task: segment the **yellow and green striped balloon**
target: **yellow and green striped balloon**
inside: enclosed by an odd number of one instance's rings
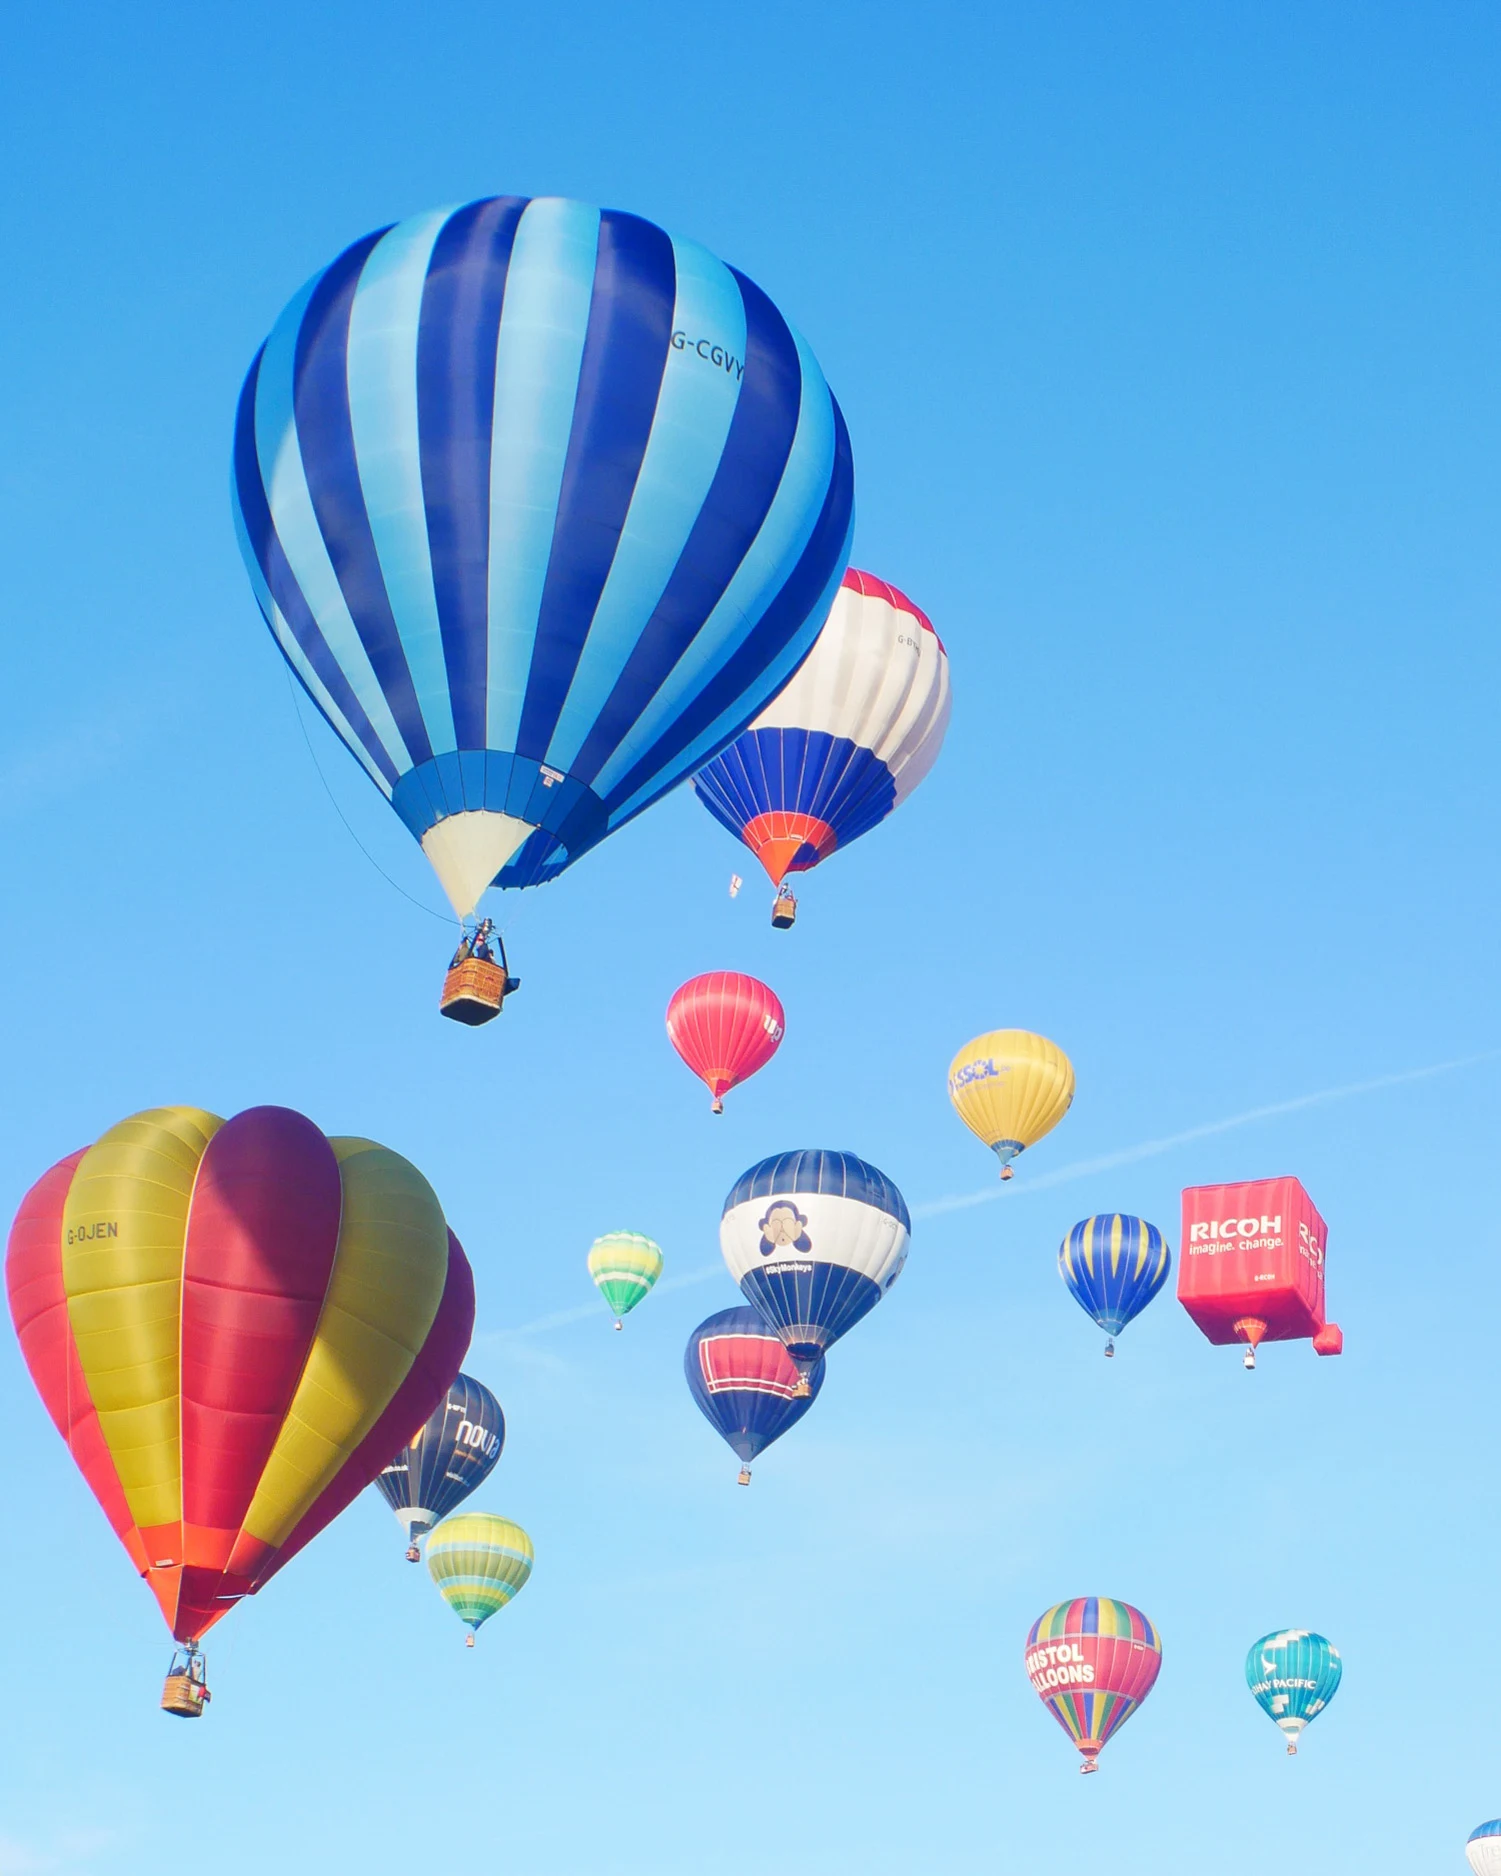
[[[534,1561],[533,1545],[527,1533],[516,1523],[488,1512],[458,1512],[440,1521],[428,1536],[426,1557],[429,1571],[444,1600],[473,1631],[509,1603],[529,1579]],[[475,1645],[472,1632],[465,1645]]]
[[[617,1318],[614,1325],[617,1330],[623,1327],[623,1317],[649,1293],[661,1274],[664,1263],[662,1251],[654,1241],[638,1233],[613,1231],[597,1239],[589,1251],[587,1261],[589,1273]]]

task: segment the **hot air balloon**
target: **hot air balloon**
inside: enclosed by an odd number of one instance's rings
[[[407,1539],[406,1560],[420,1562],[417,1539],[468,1496],[491,1474],[501,1454],[505,1438],[505,1422],[500,1404],[490,1389],[471,1377],[460,1373],[448,1388],[446,1397],[374,1482],[394,1512]]]
[[[596,1239],[587,1256],[588,1272],[615,1316],[614,1329],[623,1329],[623,1317],[648,1295],[662,1273],[664,1261],[660,1247],[651,1239],[640,1234],[622,1231],[609,1233]]]
[[[784,882],[788,875],[811,868],[883,821],[926,775],[939,753],[951,710],[947,655],[928,618],[898,589],[853,567],[847,571],[813,648],[790,681],[742,734],[694,777],[695,792],[710,812],[756,854],[776,889],[772,925],[786,929],[795,919],[796,902]]]
[[[1089,1597],[1061,1603],[1046,1611],[1033,1625],[1028,1635],[1024,1665],[1033,1687],[1083,1755],[1082,1773],[1096,1772],[1098,1753],[1153,1689],[1161,1664],[1161,1642],[1155,1627],[1141,1611],[1122,1601]]]
[[[465,1646],[473,1648],[478,1628],[517,1595],[529,1579],[535,1557],[528,1534],[518,1525],[493,1513],[458,1512],[442,1520],[429,1534],[426,1563],[443,1599],[470,1629]]]
[[[1259,1705],[1286,1736],[1288,1756],[1297,1755],[1297,1740],[1308,1723],[1324,1709],[1337,1691],[1343,1673],[1339,1652],[1323,1637],[1309,1630],[1290,1629],[1265,1635],[1249,1650],[1245,1669],[1247,1684]]]
[[[999,1030],[977,1037],[960,1050],[949,1067],[948,1085],[951,1101],[965,1124],[998,1155],[1003,1180],[1012,1177],[1014,1157],[1052,1130],[1068,1111],[1074,1095],[1074,1072],[1068,1057],[1049,1039],[1022,1030]]]
[[[757,1163],[738,1180],[725,1201],[720,1230],[723,1258],[745,1296],[786,1347],[801,1376],[800,1397],[811,1388],[811,1370],[828,1348],[872,1309],[899,1277],[909,1247],[910,1215],[900,1191],[881,1171],[851,1153],[810,1149],[774,1155]]]
[[[1493,1820],[1479,1826],[1471,1833],[1466,1845],[1466,1856],[1474,1876],[1501,1876],[1501,1820]]]
[[[667,1037],[683,1061],[711,1089],[713,1114],[722,1114],[724,1094],[764,1066],[780,1045],[785,1029],[784,1009],[774,990],[753,977],[733,972],[712,972],[690,979],[675,992],[666,1010]]]
[[[1311,1339],[1316,1355],[1337,1357],[1344,1349],[1340,1326],[1325,1320],[1327,1226],[1297,1178],[1283,1178],[1188,1189],[1183,1192],[1178,1296],[1188,1314],[1213,1345],[1245,1345],[1244,1367],[1254,1371],[1261,1342]]]
[[[1097,1215],[1075,1225],[1059,1250],[1059,1271],[1072,1296],[1107,1335],[1106,1356],[1114,1355],[1114,1337],[1148,1305],[1165,1283],[1171,1267],[1171,1252],[1162,1234],[1154,1225],[1132,1215]]]
[[[851,454],[843,419],[812,354],[762,291],[704,249],[635,216],[558,198],[500,197],[420,215],[357,240],[290,301],[250,367],[238,404],[232,485],[241,551],[264,617],[297,679],[423,848],[461,922],[492,882],[519,887],[550,879],[701,766],[745,728],[792,674],[816,638],[846,565],[854,504]]]
[[[757,1310],[741,1306],[719,1312],[702,1322],[689,1337],[683,1365],[690,1392],[701,1411],[742,1462],[738,1484],[750,1485],[752,1463],[765,1448],[796,1424],[816,1399],[824,1380],[825,1364],[820,1358],[809,1366],[805,1382],[778,1336],[769,1331]]]
[[[45,1406],[181,1647],[163,1704],[186,1715],[201,1711],[201,1637],[245,1595],[256,1592],[380,1472],[397,1444],[434,1411],[457,1371],[471,1332],[475,1299],[469,1266],[426,1179],[402,1157],[366,1139],[327,1138],[302,1115],[281,1107],[255,1107],[227,1121],[195,1107],[167,1107],[135,1114],[53,1167],[26,1195],[10,1233],[6,1271],[11,1312],[26,1364]]]

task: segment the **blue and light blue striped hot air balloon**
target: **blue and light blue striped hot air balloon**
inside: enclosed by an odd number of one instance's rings
[[[1245,1668],[1247,1683],[1255,1699],[1288,1739],[1287,1754],[1296,1756],[1298,1739],[1307,1724],[1326,1707],[1338,1688],[1343,1673],[1339,1652],[1322,1636],[1307,1630],[1290,1629],[1265,1635],[1249,1650]]]
[[[1171,1252],[1162,1234],[1154,1225],[1132,1215],[1096,1215],[1075,1225],[1059,1249],[1059,1272],[1074,1298],[1107,1335],[1106,1356],[1114,1355],[1114,1338],[1158,1294],[1171,1270]]]
[[[232,476],[244,563],[274,637],[301,684],[420,843],[461,920],[492,882],[520,887],[551,878],[710,759],[779,691],[813,643],[840,582],[852,529],[853,473],[845,422],[811,352],[761,290],[707,251],[638,217],[557,198],[497,198],[420,215],[357,240],[289,302],[251,366],[239,400]]]
[[[905,1262],[910,1238],[910,1214],[900,1191],[881,1171],[851,1153],[810,1149],[773,1155],[747,1170],[726,1198],[721,1224],[721,1247],[726,1264],[746,1298],[781,1339],[803,1379],[799,1394],[806,1393],[809,1374],[828,1348],[868,1313],[895,1282]]]

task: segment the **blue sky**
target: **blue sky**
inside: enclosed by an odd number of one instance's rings
[[[540,1876],[736,1876],[767,1865],[884,1876],[924,1869],[1247,1874],[1272,1854],[1376,1873],[1457,1868],[1471,1826],[1501,1811],[1489,1711],[1500,1055],[1496,993],[1497,13],[1485,4],[634,7],[341,4],[130,10],[63,3],[13,24],[0,81],[5,243],[0,394],[4,1124],[3,1209],[52,1161],[139,1106],[279,1101],[401,1149],[429,1174],[479,1273],[474,1369],[503,1397],[511,1440],[482,1502],[526,1524],[539,1553],[533,1582],[472,1653],[371,1493],[214,1638],[212,1716],[189,1730],[155,1712],[165,1631],[46,1421],[8,1337],[0,1350],[9,1475],[0,1725],[0,1873],[138,1876],[178,1845],[213,1876],[335,1868],[398,1876],[433,1855]],[[740,851],[689,797],[673,797],[509,916],[524,992],[489,1031],[462,1034],[433,1011],[449,938],[421,854],[307,709],[316,767],[237,557],[227,504],[228,436],[241,371],[285,298],[352,237],[404,214],[490,192],[578,194],[694,235],[763,284],[811,340],[849,418],[858,469],[856,561],[912,592],[949,644],[956,708],[941,764],[895,819],[811,879],[796,932],[774,936]],[[687,1331],[736,1296],[716,1260],[722,1194],[755,1158],[795,1144],[853,1148],[893,1176],[919,1216],[902,1283],[834,1354],[820,1403],[742,1490],[681,1382]],[[1340,1362],[1278,1346],[1251,1379],[1164,1295],[1108,1364],[1054,1271],[1058,1240],[1093,1209],[1138,1210],[1176,1235],[1183,1184],[1299,1172],[1330,1223],[1330,1307],[1347,1332]],[[1049,1602],[1094,1591],[1139,1602],[1165,1636],[1161,1681],[1088,1782],[1021,1673],[1025,1629]],[[949,1055],[976,1030],[1007,1023],[1053,1035],[1077,1063],[1076,1108],[1004,1195],[943,1094]],[[677,982],[716,966],[764,974],[789,1014],[781,1055],[714,1123],[660,1023]],[[1344,1651],[1345,1685],[1294,1764],[1242,1685],[1246,1646],[1282,1624],[1319,1627]],[[586,1282],[587,1243],[616,1226],[659,1237],[670,1276],[618,1337]],[[1324,1089],[1357,1091],[1099,1168],[1094,1162]]]

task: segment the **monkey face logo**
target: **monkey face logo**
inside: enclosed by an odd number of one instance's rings
[[[811,1240],[806,1231],[808,1219],[791,1201],[777,1200],[772,1203],[759,1223],[760,1237],[759,1250],[762,1257],[770,1257],[777,1249],[790,1249],[806,1254],[812,1251]]]

